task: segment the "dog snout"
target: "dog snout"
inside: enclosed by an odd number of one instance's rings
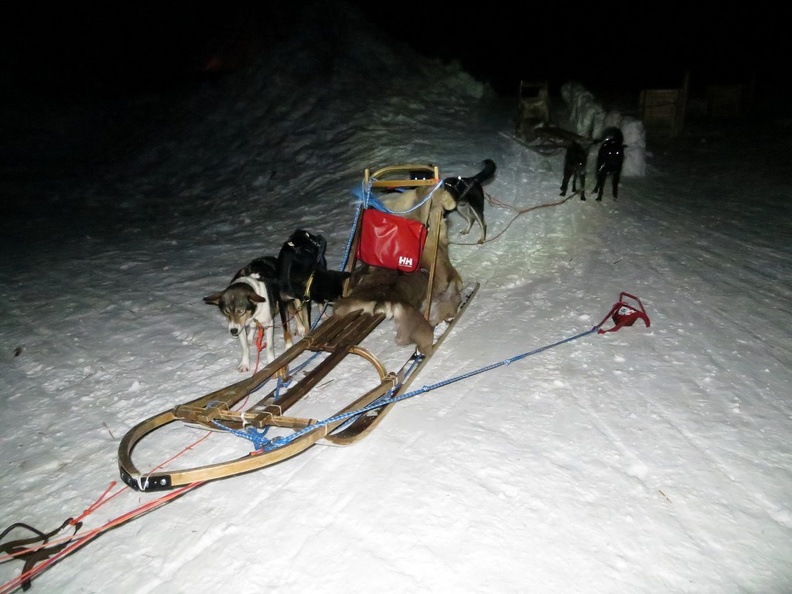
[[[237,327],[232,327],[228,329],[231,335],[237,337],[240,331],[241,330]]]

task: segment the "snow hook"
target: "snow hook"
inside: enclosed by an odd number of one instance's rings
[[[614,332],[625,326],[631,326],[639,319],[645,323],[646,327],[650,327],[650,321],[641,302],[637,297],[625,292],[621,292],[618,302],[614,305],[610,311],[596,327],[599,334],[610,332]],[[603,329],[602,326],[609,318],[613,320],[614,326],[608,329]],[[625,300],[625,298],[631,299],[634,303],[632,305]]]

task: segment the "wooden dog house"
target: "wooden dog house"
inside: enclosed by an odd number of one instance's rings
[[[645,126],[649,130],[667,133],[670,137],[678,137],[681,133],[684,126],[684,121],[689,83],[689,73],[685,73],[682,87],[666,89],[645,89],[640,92],[640,104],[641,118]]]

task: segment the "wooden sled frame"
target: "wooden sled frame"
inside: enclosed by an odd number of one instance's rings
[[[160,491],[241,474],[275,464],[301,453],[321,440],[336,445],[350,445],[365,437],[382,419],[430,359],[416,351],[397,372],[389,372],[378,358],[359,344],[386,318],[382,313],[370,314],[360,311],[354,311],[342,317],[330,317],[253,376],[146,419],[129,430],[119,443],[118,458],[120,475],[125,484],[138,491]],[[243,430],[247,427],[262,429],[281,427],[304,432],[285,445],[268,450],[257,450],[236,459],[187,469],[141,473],[132,460],[133,449],[146,435],[175,421],[216,431],[219,424],[230,430]],[[360,356],[373,366],[380,383],[352,402],[324,423],[308,418],[291,417],[285,414],[293,405],[300,401],[349,354]],[[436,185],[439,181],[439,169],[433,166],[408,164],[383,168],[372,174],[366,169],[363,181],[368,187],[391,188]],[[307,351],[328,353],[327,357],[281,395],[276,388],[245,410],[232,410],[235,406],[271,379],[288,375],[289,365]],[[433,353],[449,333],[478,288],[476,283],[467,293],[456,316],[435,341]],[[428,290],[432,289],[440,224],[435,217],[443,215],[433,209],[431,226],[435,236]],[[347,267],[352,272],[356,264],[355,254],[360,232],[359,221],[353,237],[351,257]],[[355,417],[343,416],[368,406],[387,395],[385,403]],[[414,179],[414,172],[430,173],[432,178]],[[412,172],[409,179],[402,177],[406,172]],[[314,430],[302,431],[316,424]]]
[[[389,166],[377,170],[372,174],[368,168],[364,173],[364,186],[374,188],[406,188],[435,185],[439,183],[440,179],[439,169],[436,165],[413,164],[407,164],[403,165]],[[405,172],[409,174],[408,178],[402,177]],[[400,177],[390,178],[391,174]],[[432,177],[427,177],[430,173]]]
[[[440,183],[440,175],[439,168],[435,165],[413,164],[404,164],[381,168],[373,173],[368,168],[364,172],[364,186],[366,193],[373,189],[382,189],[388,191],[420,187],[435,186]],[[432,234],[427,243],[428,248],[432,251],[431,263],[427,288],[427,294],[431,295],[433,289],[436,267],[436,261],[441,225],[441,220],[445,214],[441,206],[433,205],[431,209],[428,224]],[[361,227],[358,223],[352,243],[351,257],[346,269],[353,273],[357,262],[357,249],[360,238]],[[431,310],[431,301],[429,299],[424,317],[429,320]],[[347,280],[345,294],[349,291],[349,280]]]
[[[534,140],[536,128],[550,125],[550,113],[548,84],[546,80],[533,82],[521,80],[518,89],[517,115],[515,125],[515,136],[527,142]]]

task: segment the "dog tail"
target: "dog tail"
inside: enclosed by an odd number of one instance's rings
[[[494,174],[497,168],[495,162],[490,159],[486,159],[482,162],[484,163],[484,168],[480,172],[473,176],[473,181],[480,184],[486,181],[491,178]]]

